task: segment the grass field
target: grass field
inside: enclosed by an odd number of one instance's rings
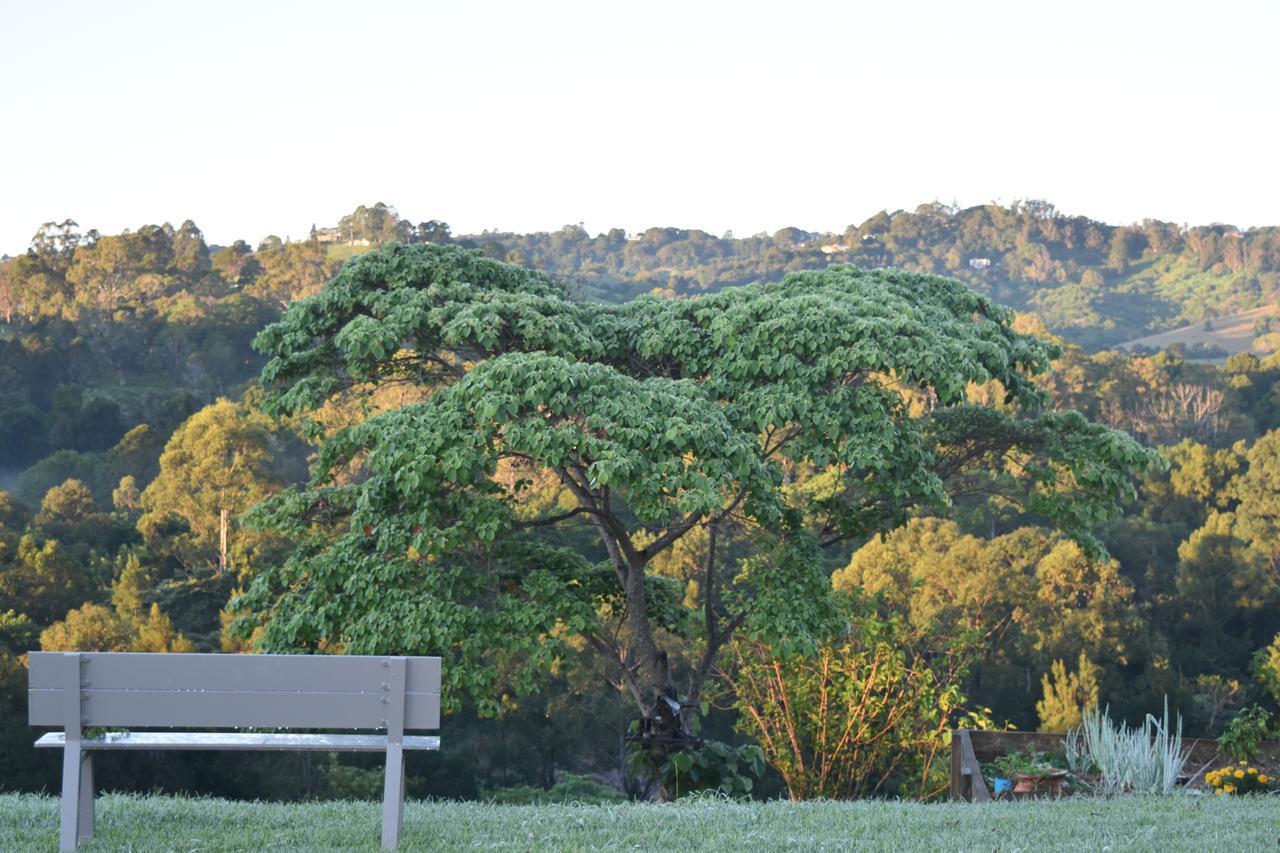
[[[1280,797],[1225,798],[1185,795],[1162,798],[1077,799],[983,805],[880,802],[732,802],[707,797],[673,804],[510,806],[475,803],[409,803],[401,849],[538,851],[617,850],[959,850],[1014,851],[1072,850],[1233,851],[1275,849],[1280,841]],[[98,834],[82,850],[316,850],[377,849],[381,806],[364,802],[276,804],[106,794],[98,802]],[[56,850],[58,799],[24,795],[0,795],[0,851]]]
[[[351,258],[374,250],[377,246],[364,246],[344,244],[330,244],[326,246],[326,255],[330,258],[345,261]]]
[[[1125,349],[1141,346],[1162,350],[1175,343],[1187,345],[1203,344],[1208,347],[1218,346],[1228,354],[1250,351],[1255,336],[1254,324],[1263,319],[1275,316],[1280,306],[1271,305],[1212,320],[1206,330],[1204,321],[1125,342],[1118,346]]]

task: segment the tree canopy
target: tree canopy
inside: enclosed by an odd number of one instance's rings
[[[421,398],[324,434],[317,420],[311,434],[322,442],[309,484],[265,503],[257,520],[303,538],[305,544],[285,564],[261,573],[240,603],[266,618],[265,643],[274,648],[329,647],[358,652],[446,652],[460,661],[446,668],[455,703],[459,688],[489,690],[498,678],[524,679],[560,658],[559,641],[578,635],[609,656],[655,738],[678,736],[724,643],[740,628],[802,646],[815,644],[839,617],[822,566],[821,549],[893,529],[921,507],[940,508],[984,470],[1008,475],[985,483],[1097,549],[1089,531],[1134,494],[1130,476],[1157,464],[1157,457],[1126,435],[1050,409],[1033,379],[1057,352],[1053,346],[1011,328],[1012,314],[955,281],[928,275],[837,266],[683,301],[644,296],[620,307],[581,302],[548,277],[451,246],[394,244],[353,260],[321,292],[295,303],[257,339],[270,360],[263,373],[267,411],[278,416],[314,412],[334,399],[367,400],[382,386],[408,384],[421,389]],[[678,588],[652,570],[654,561],[696,530],[709,536],[695,607],[683,606]],[[519,508],[529,477],[550,471],[569,495],[563,506],[530,516]],[[980,408],[967,401],[974,384],[999,387],[999,404]],[[823,473],[819,489],[791,488],[801,469]],[[685,638],[690,659],[671,660],[667,635]],[[593,541],[564,539],[582,524],[595,533]],[[504,465],[524,472],[516,479],[498,476]]]

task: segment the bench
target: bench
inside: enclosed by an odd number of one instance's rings
[[[100,750],[293,750],[386,752],[382,847],[396,848],[403,822],[405,749],[439,749],[439,737],[405,736],[406,729],[439,729],[441,666],[439,657],[33,652],[29,654],[29,723],[34,726],[61,726],[65,731],[41,736],[35,746],[64,749],[59,849],[69,851],[94,834],[93,752]],[[172,727],[384,730],[386,734],[339,734],[173,731]],[[170,728],[166,731],[109,733],[93,738],[83,737],[82,727]]]

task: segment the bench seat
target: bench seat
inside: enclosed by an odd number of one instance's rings
[[[364,752],[386,752],[389,742],[385,735],[200,732],[174,731],[170,732],[141,732],[107,733],[99,737],[81,739],[81,748],[88,750],[272,750]],[[436,736],[403,736],[403,748],[409,750],[439,750],[440,738]],[[65,732],[43,734],[35,743],[36,748],[65,748]]]
[[[406,750],[436,750],[441,746],[438,736],[408,736],[405,729],[434,730],[440,727],[441,660],[437,657],[79,652],[33,652],[28,653],[28,721],[35,726],[60,726],[64,731],[41,735],[35,745],[42,749],[63,749],[59,849],[71,853],[81,841],[93,837],[95,825],[93,755],[110,750],[266,750],[271,751],[376,752],[385,754],[382,835],[383,849],[397,848],[403,823]],[[84,732],[106,732],[86,738]]]

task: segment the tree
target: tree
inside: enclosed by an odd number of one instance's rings
[[[324,244],[309,242],[282,243],[259,251],[256,257],[256,268],[251,282],[246,284],[246,294],[282,310],[296,299],[316,292],[337,267],[337,263],[329,259]]]
[[[0,490],[0,529],[9,528],[16,531],[21,529],[30,519],[30,512],[8,492]]]
[[[1270,644],[1257,652],[1254,659],[1254,669],[1258,680],[1275,701],[1280,702],[1280,634],[1277,634]]]
[[[41,632],[40,639],[41,649],[45,651],[105,651],[116,652],[128,650],[131,630],[129,624],[108,607],[87,601],[83,606],[69,611],[63,620],[56,622]]]
[[[1255,442],[1246,455],[1247,467],[1244,473],[1235,480],[1235,497],[1240,501],[1236,512],[1237,536],[1242,542],[1249,543],[1249,550],[1270,582],[1272,597],[1280,590],[1280,429],[1268,433]]]
[[[81,235],[77,222],[67,219],[59,223],[51,221],[43,223],[32,238],[29,251],[41,258],[64,269],[74,255],[76,248],[83,243],[91,246],[97,239],[97,231],[92,231],[87,235]]]
[[[251,283],[261,271],[261,266],[254,255],[252,248],[242,240],[236,240],[232,245],[220,250],[210,258],[210,267],[229,285],[243,285]]]
[[[1276,584],[1270,568],[1240,536],[1241,528],[1236,513],[1210,512],[1205,522],[1179,545],[1175,579],[1176,597],[1173,602],[1177,619],[1169,628],[1181,638],[1179,662],[1189,673],[1224,672],[1229,675],[1244,674],[1248,651],[1267,641],[1277,631],[1276,606]]]
[[[5,324],[12,324],[14,317],[14,313],[18,307],[18,297],[13,275],[15,263],[11,261],[0,263],[0,314]]]
[[[272,542],[272,537],[240,530],[239,515],[286,485],[274,457],[281,446],[273,426],[264,416],[222,399],[192,415],[171,437],[161,456],[159,474],[142,493],[139,501],[143,512],[137,527],[149,542],[168,544],[183,564],[194,567],[216,565],[220,571],[245,572],[251,568],[258,550]]]
[[[49,490],[43,498],[40,509],[34,520],[37,525],[46,527],[52,525],[72,525],[90,518],[99,512],[97,505],[90,490],[83,482],[75,479],[68,479],[64,483]]]
[[[39,629],[30,618],[13,610],[0,612],[0,656],[14,656],[24,654],[31,649],[34,642],[39,637]]]
[[[132,475],[126,475],[120,479],[117,486],[112,493],[112,505],[118,512],[132,513],[140,508],[140,492],[138,488],[136,478]]]
[[[401,219],[395,209],[381,202],[377,202],[369,208],[361,204],[355,211],[341,218],[338,227],[338,233],[350,243],[365,241],[372,244],[379,244],[394,240],[407,242],[412,238],[414,229],[411,223]]]
[[[162,227],[148,224],[138,230],[101,238],[91,246],[77,249],[66,273],[66,280],[75,287],[77,301],[82,307],[110,312],[122,302],[128,300],[139,301],[163,294],[170,283],[166,275],[174,259],[172,238]]]
[[[175,269],[194,280],[200,277],[211,269],[210,253],[201,231],[191,220],[185,220],[174,235],[172,241],[173,259],[172,264]]]
[[[1091,662],[1082,650],[1079,656],[1076,672],[1068,672],[1063,661],[1059,659],[1053,661],[1050,674],[1042,675],[1043,698],[1035,704],[1041,731],[1054,732],[1065,732],[1069,729],[1080,727],[1085,714],[1095,709],[1099,703],[1099,667]]]
[[[171,619],[160,611],[159,603],[152,603],[146,620],[135,626],[135,635],[132,642],[132,650],[140,652],[194,652],[194,646],[184,635],[176,630]]]
[[[1226,671],[1230,675],[1245,675],[1247,664],[1242,653],[1268,641],[1280,627],[1275,606],[1280,599],[1280,489],[1276,485],[1280,472],[1280,430],[1263,435],[1245,452],[1242,444],[1218,454],[1226,458],[1209,477],[1183,478],[1188,489],[1223,508],[1207,511],[1202,524],[1178,546],[1175,604],[1180,607],[1173,629],[1185,634],[1181,661],[1190,672],[1207,673]],[[1228,483],[1225,476],[1235,473]]]
[[[451,228],[447,222],[433,219],[428,221],[419,223],[417,227],[417,237],[418,241],[444,244],[452,242]]]
[[[1033,726],[1034,678],[1050,669],[1055,659],[1072,659],[1082,652],[1114,672],[1130,663],[1146,644],[1146,628],[1133,604],[1133,588],[1122,576],[1115,560],[1092,559],[1073,542],[1036,528],[1024,527],[988,540],[965,534],[956,522],[933,518],[917,518],[882,539],[873,539],[854,553],[847,566],[834,572],[831,583],[839,591],[880,594],[943,654],[954,643],[977,642],[981,649],[965,686],[967,692],[1019,726]],[[1127,680],[1116,676],[1115,683],[1127,685]]]
[[[112,608],[90,601],[68,612],[63,619],[51,625],[40,634],[41,647],[46,651],[73,650],[155,652],[194,652],[194,646],[183,634],[177,631],[170,617],[162,612],[158,603],[152,601],[149,610],[143,604],[144,589],[152,580],[139,561],[136,552],[127,555],[118,577],[112,585]]]
[[[130,552],[126,556],[119,573],[112,585],[112,604],[119,617],[131,623],[141,620],[144,609],[144,595],[146,587],[150,585],[152,580],[135,552]]]
[[[821,550],[898,526],[917,507],[946,505],[948,484],[1017,455],[1019,477],[1009,496],[1096,547],[1088,530],[1134,493],[1129,477],[1158,459],[1127,436],[1090,424],[1079,414],[1046,412],[1031,376],[1045,369],[1055,349],[1010,329],[1011,314],[949,279],[841,266],[683,301],[644,297],[617,307],[578,301],[548,277],[451,246],[390,246],[352,260],[320,293],[296,303],[257,340],[271,359],[263,374],[269,414],[298,414],[393,383],[416,384],[430,396],[326,435],[311,427],[321,444],[310,485],[272,499],[257,515],[260,522],[306,540],[292,559],[261,574],[240,603],[266,619],[268,647],[447,652],[448,702],[457,707],[460,687],[492,702],[500,684],[535,685],[536,671],[564,657],[559,638],[577,633],[614,661],[619,682],[634,701],[656,764],[687,741],[687,727],[721,651],[741,626],[761,640],[813,648],[840,618],[821,566]],[[570,509],[531,519],[518,517],[521,486],[507,490],[495,475],[508,458],[551,472],[573,496]],[[656,559],[698,529],[709,537],[696,612],[680,606],[680,588],[649,571]],[[793,502],[786,483],[804,467],[829,473],[828,489]],[[999,382],[1005,391],[1000,409],[966,405],[969,383]],[[559,546],[545,531],[570,532],[582,524],[596,536],[593,547]],[[673,659],[667,637],[683,637],[693,654]]]
[[[85,568],[73,558],[58,540],[45,538],[40,533],[27,533],[18,538],[14,552],[1,554],[0,569],[0,610],[14,609],[24,613],[39,624],[46,625],[65,614],[76,602],[82,602],[92,591],[92,580]]]
[[[1238,680],[1225,678],[1219,675],[1202,674],[1195,679],[1195,689],[1193,696],[1205,733],[1216,732],[1219,720],[1225,717],[1228,709],[1239,706],[1245,697],[1244,687]]]

